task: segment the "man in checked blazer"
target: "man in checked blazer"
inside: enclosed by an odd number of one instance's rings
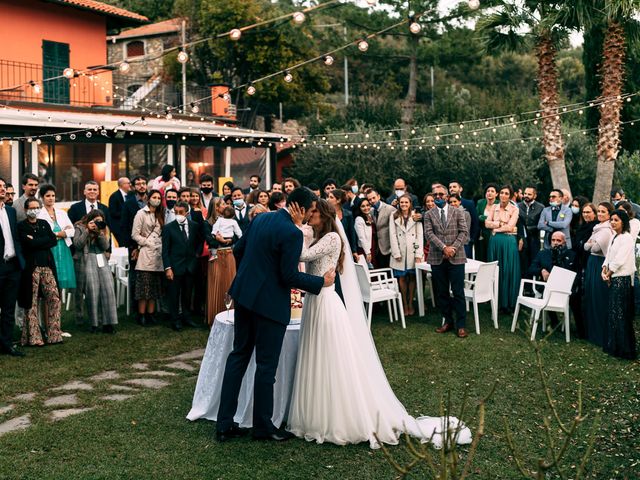
[[[372,188],[366,191],[367,199],[372,207],[372,214],[374,218],[376,226],[377,244],[376,260],[378,268],[389,268],[391,247],[390,232],[390,218],[396,212],[396,208],[382,201],[378,192]]]
[[[463,338],[469,336],[465,328],[466,314],[464,288],[464,273],[466,258],[464,247],[469,235],[469,229],[465,219],[463,210],[451,207],[447,202],[448,197],[447,190],[443,185],[437,184],[433,189],[436,206],[427,212],[424,221],[424,231],[426,239],[430,245],[427,261],[432,267],[432,277],[437,303],[445,322],[436,332],[443,333],[454,329],[453,311],[456,316],[455,327],[458,337]],[[450,291],[454,294],[451,298]]]

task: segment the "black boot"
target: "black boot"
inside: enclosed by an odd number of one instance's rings
[[[138,313],[136,318],[136,322],[141,326],[145,326],[147,325],[145,317],[145,314],[139,313]]]

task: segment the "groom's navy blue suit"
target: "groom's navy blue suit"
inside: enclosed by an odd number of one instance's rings
[[[287,210],[281,210],[256,216],[234,248],[237,267],[237,273],[229,292],[235,303],[234,347],[227,360],[221,392],[220,406],[217,417],[217,432],[224,432],[232,427],[242,380],[254,349],[256,353],[256,368],[254,386],[253,436],[270,435],[276,429],[271,420],[273,413],[273,387],[283,340],[290,317],[290,290],[295,287],[318,295],[324,284],[324,278],[299,272],[298,265],[303,243],[303,234],[293,223]]]

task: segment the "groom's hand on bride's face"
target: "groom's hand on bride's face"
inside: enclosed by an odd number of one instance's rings
[[[324,286],[326,287],[331,285],[334,284],[336,274],[335,269],[331,269],[324,274]]]
[[[303,222],[305,214],[305,210],[298,205],[298,204],[294,202],[289,205],[289,212],[291,216],[292,220],[297,226],[301,226]]]

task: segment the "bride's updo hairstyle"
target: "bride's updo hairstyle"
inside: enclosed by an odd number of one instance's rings
[[[326,199],[318,199],[316,203],[316,208],[320,215],[320,225],[314,227],[316,241],[320,239],[328,233],[333,232],[338,233],[340,239],[341,245],[340,253],[336,269],[338,273],[343,273],[344,253],[344,244],[336,223],[336,212],[333,206],[330,205]]]

